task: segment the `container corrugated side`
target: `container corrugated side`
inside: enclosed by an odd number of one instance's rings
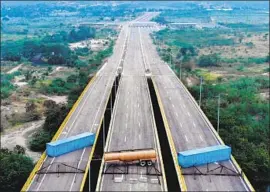
[[[88,133],[85,133],[74,136],[64,139],[59,140],[52,142],[46,144],[46,152],[48,156],[52,157],[56,157],[67,153],[87,147],[93,145],[95,138],[95,134],[86,132]]]
[[[217,162],[220,161],[229,160],[230,158],[231,153],[231,149],[229,146],[223,145],[216,145],[218,146],[214,146],[203,148],[191,150],[180,152],[178,154],[178,162],[180,166],[185,168],[195,166],[203,165],[209,163]]]

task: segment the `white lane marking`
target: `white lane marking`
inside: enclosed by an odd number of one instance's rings
[[[199,135],[199,136],[201,140],[202,142],[203,140],[203,139],[201,135]]]
[[[114,178],[114,182],[121,183],[123,180],[123,174],[121,174],[121,177],[116,177]]]
[[[105,96],[106,92],[104,92],[103,96],[101,101],[97,112],[94,118],[93,124],[92,124],[90,132],[92,132],[94,124],[95,124],[97,117],[100,111],[101,107],[102,104],[105,99]],[[82,153],[81,159],[79,161],[78,167],[76,168],[78,168],[82,160],[83,156],[83,155]],[[73,180],[74,180],[77,174],[75,174],[73,178]],[[84,153],[86,148],[85,147],[83,152]],[[71,192],[72,188],[72,186],[70,189]]]
[[[182,127],[182,123],[180,123],[181,128]]]
[[[129,191],[133,190],[132,189],[131,183],[129,186]]]
[[[186,108],[185,104],[183,104],[183,107]]]
[[[187,112],[188,116],[190,116],[190,114],[191,113]]]
[[[73,127],[73,125],[77,119],[79,114],[81,113],[81,109],[82,111],[84,104],[85,106],[86,101],[88,101],[88,97],[90,96],[92,92],[90,92],[86,97],[83,103],[79,109],[79,110],[76,115],[74,119],[74,120],[70,126],[71,127]],[[54,162],[55,158],[56,157],[54,157],[51,162],[49,166],[46,170],[46,171],[42,179],[37,188],[37,190],[38,192],[40,188],[47,174],[46,174],[47,172],[50,168],[52,163]],[[67,132],[66,136],[68,135],[70,130],[72,129],[70,128]],[[47,157],[46,155],[46,157],[43,163],[46,161]],[[75,113],[77,109],[77,107],[74,112],[72,113]],[[105,92],[103,96],[104,98],[104,96],[106,92]],[[34,180],[36,176],[37,175],[35,175]],[[87,92],[89,90],[88,88]],[[92,132],[92,127],[91,130]],[[98,112],[97,113],[98,115]]]
[[[176,115],[178,118],[178,113],[176,111]]]
[[[174,104],[172,104],[173,108],[175,108]]]
[[[128,106],[127,104],[127,108],[128,110]]]
[[[70,187],[69,191],[71,191],[75,182],[75,179],[77,174],[76,172],[73,178],[73,180]],[[80,160],[78,164],[78,169],[79,167],[81,162],[86,149],[85,147],[83,151],[83,152],[80,158]]]
[[[171,97],[169,97],[169,100],[171,100]]]
[[[141,134],[139,134],[139,140],[141,140]]]
[[[126,135],[124,140],[125,140],[126,143]]]
[[[188,143],[188,139],[186,135],[185,134],[185,138]]]
[[[139,121],[139,123],[139,128],[141,125]]]
[[[193,121],[193,126],[196,127],[196,125]]]

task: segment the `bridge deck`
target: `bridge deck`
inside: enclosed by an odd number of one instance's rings
[[[106,106],[115,77],[116,71],[121,59],[122,54],[128,27],[124,27],[121,32],[114,48],[114,54],[108,59],[107,64],[99,70],[91,84],[86,88],[85,93],[82,97],[76,108],[72,109],[73,111],[71,115],[63,126],[63,131],[60,132],[58,139],[64,138],[86,132],[91,132],[96,133],[100,126]],[[81,186],[84,185],[83,180],[85,173],[64,173],[67,172],[74,172],[74,167],[87,172],[86,168],[88,160],[91,160],[90,154],[92,150],[91,146],[81,150],[75,151],[55,158],[51,158],[45,155],[41,163],[42,174],[35,174],[40,169],[37,165],[33,171],[34,175],[29,177],[28,180],[22,190],[39,191],[59,191],[80,190]],[[52,172],[57,172],[59,171],[64,172],[59,174]],[[64,163],[69,166],[61,164]]]
[[[142,35],[146,53],[151,60],[149,61],[151,70],[153,76],[152,78],[156,87],[156,91],[159,93],[158,97],[159,97],[164,109],[165,120],[169,128],[167,132],[173,144],[173,152],[177,161],[176,153],[182,151],[220,144],[221,142],[214,133],[209,122],[199,109],[196,103],[184,86],[178,79],[176,75],[172,71],[169,66],[162,61],[158,55],[149,35],[152,29],[142,29]],[[221,164],[230,169],[225,168],[222,170],[223,176],[213,175],[199,175],[195,176],[189,173],[194,173],[194,168],[182,169],[182,173],[187,175],[181,176],[183,181],[182,188],[192,191],[205,191],[209,190],[214,191],[245,191],[249,189],[241,176],[228,176],[228,174],[234,174],[236,171],[235,165],[231,161],[221,162]],[[206,172],[206,166],[201,166],[197,168],[202,172]],[[218,168],[219,164],[210,164],[210,169]],[[220,168],[210,173],[215,174],[220,173]],[[174,163],[178,166],[177,162]]]
[[[124,63],[122,76],[118,90],[115,106],[106,147],[106,151],[115,151],[131,149],[136,149],[153,148],[157,151],[158,155],[156,166],[159,172],[162,172],[162,163],[159,144],[153,114],[147,82],[145,75],[145,67],[143,63],[142,54],[140,49],[139,28],[131,28],[130,38]],[[146,168],[134,166],[129,168],[129,174],[119,174],[114,177],[111,175],[100,172],[99,179],[99,184],[96,190],[99,191],[161,191],[166,190],[166,185],[162,176],[152,176],[146,175]],[[103,171],[108,169],[108,168],[111,163],[103,163]],[[150,174],[156,174],[153,168]],[[159,179],[161,183],[158,183]]]

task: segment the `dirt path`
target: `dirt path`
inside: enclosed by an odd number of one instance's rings
[[[53,96],[49,96],[41,94],[39,94],[38,97],[40,97],[51,100],[55,101],[57,104],[60,103],[67,103],[68,97],[66,96],[55,96],[57,95]]]
[[[2,148],[5,148],[12,149],[17,145],[19,145],[25,148],[26,150],[26,154],[33,158],[34,162],[38,160],[40,158],[41,154],[42,153],[30,151],[28,147],[27,149],[27,142],[32,133],[43,125],[44,121],[45,120],[38,120],[40,121],[35,121],[22,125],[19,129],[13,130],[6,130],[6,132],[1,135],[1,144]]]
[[[7,74],[10,74],[16,71],[21,67],[22,67],[23,64],[21,64],[17,66],[8,71]]]

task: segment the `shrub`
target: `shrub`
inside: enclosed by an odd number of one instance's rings
[[[203,55],[199,57],[198,64],[201,67],[216,66],[220,65],[219,64],[221,59],[220,58],[217,54],[212,54],[208,55]]]
[[[51,139],[51,135],[47,132],[43,131],[39,131],[39,132],[34,133],[31,138],[29,142],[29,146],[32,151],[35,151],[40,152],[44,151],[46,147],[46,143],[50,142]]]
[[[3,148],[0,149],[0,174],[1,172],[0,179],[0,191],[20,191],[25,182],[28,177],[34,166],[32,159],[22,154],[22,152],[21,147],[17,147],[14,152],[7,149]],[[18,152],[17,148],[21,148]]]

